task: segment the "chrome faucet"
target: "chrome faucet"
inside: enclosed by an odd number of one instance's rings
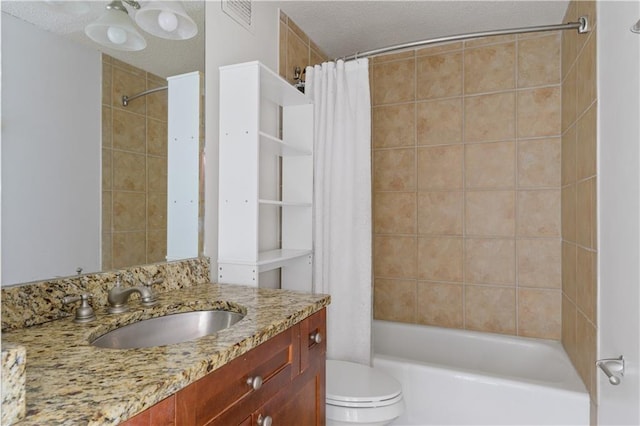
[[[137,293],[140,295],[141,305],[147,307],[154,306],[157,302],[157,298],[155,292],[149,287],[153,284],[161,283],[163,279],[159,278],[142,285],[131,287],[123,287],[121,281],[121,274],[116,274],[116,282],[113,288],[110,289],[108,293],[108,312],[113,314],[127,312],[129,309],[127,302],[129,298],[133,293]]]

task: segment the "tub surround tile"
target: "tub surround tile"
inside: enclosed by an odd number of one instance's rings
[[[417,240],[415,237],[399,236],[386,236],[376,235],[373,242],[374,273],[376,277],[397,278],[414,278],[416,275],[417,261]]]
[[[462,263],[463,255],[463,241],[461,238],[449,237],[418,237],[418,260],[417,275],[419,279],[435,281],[463,282],[463,267]]]
[[[372,104],[373,106],[411,101],[415,99],[415,59],[404,60],[373,64],[373,75],[371,91],[372,93]]]
[[[418,57],[416,67],[416,82],[417,86],[416,93],[417,99],[422,100],[458,96],[462,94],[462,53],[455,52],[426,56]]]
[[[374,293],[374,314],[375,318],[383,320],[412,323],[415,322],[416,310],[416,280],[400,280],[384,279],[380,278],[375,280]]]
[[[518,173],[518,188],[541,188],[545,187],[554,188],[559,188],[561,181],[561,138],[551,138],[547,139],[523,140],[518,142],[518,163],[517,167]]]
[[[500,239],[496,238],[492,239],[469,238],[465,240],[465,280],[467,283],[482,284],[497,284],[515,286],[515,241],[512,239]]]
[[[464,160],[465,172],[465,184],[466,188],[475,189],[486,188],[499,189],[497,188],[512,189],[515,187],[516,164],[516,144],[513,142],[497,142],[495,143],[469,144],[465,146],[465,156]]]
[[[518,335],[530,337],[559,340],[561,337],[562,332],[561,319],[562,298],[560,290],[532,289],[519,288],[518,291]]]
[[[90,324],[78,325],[68,318],[3,334],[3,343],[10,342],[25,347],[29,355],[26,373],[26,416],[21,425],[85,424],[92,425],[114,425],[146,409],[252,349],[329,304],[329,296],[307,294],[278,290],[206,283],[159,293],[159,304],[150,308],[142,308],[135,302],[130,303],[133,311],[118,315],[107,315],[103,309],[97,309],[98,320]],[[211,336],[173,345],[125,351],[107,350],[89,345],[90,340],[114,328],[136,321],[166,314],[205,309],[225,309],[247,314],[242,321]],[[165,285],[176,288],[183,285],[182,281],[170,279]]]
[[[559,86],[518,91],[517,102],[517,117],[518,137],[523,138],[534,137],[557,136],[561,134],[561,90]]]
[[[453,328],[463,328],[463,286],[458,284],[451,284],[419,281],[417,285],[417,323],[421,324]]]
[[[560,50],[561,43],[560,42],[561,32],[555,32],[550,35],[528,39],[518,40],[518,87],[531,87],[555,84],[559,84],[561,71]]]
[[[25,418],[26,410],[25,386],[26,380],[26,351],[25,347],[11,343],[8,343],[3,340],[2,345],[1,358],[2,368],[1,372],[2,376],[2,387],[1,424],[7,426],[18,422]]]
[[[447,99],[423,102],[416,103],[417,124],[416,122],[417,142],[418,145],[440,145],[458,143],[462,142],[462,98]]]
[[[415,149],[406,149],[378,150],[374,151],[373,156],[373,186],[375,191],[400,191],[415,190],[416,184]]]
[[[562,249],[561,241],[558,237],[557,239],[519,239],[517,242],[517,257],[518,285],[522,287],[532,287],[560,289],[562,284]]]
[[[465,97],[465,105],[464,112],[465,116],[464,127],[465,140],[471,142],[478,142],[504,140],[513,140],[515,136],[515,92],[506,92],[500,93]]]
[[[471,49],[466,49],[464,57],[464,75],[465,93],[470,94],[483,93],[507,90],[515,88],[515,42],[497,44]]]
[[[518,214],[517,227],[517,235],[525,237],[561,237],[561,190],[532,190],[530,191],[519,191],[517,207]],[[543,206],[546,208],[539,208]]]
[[[514,236],[515,232],[515,191],[467,191],[465,195],[465,227],[467,235],[484,236]]]
[[[516,304],[515,289],[498,287],[470,286],[465,286],[465,323],[467,329],[506,334],[516,334]]]
[[[415,146],[415,140],[414,124],[415,116],[415,106],[412,102],[407,104],[402,104],[376,107],[372,109],[372,143],[374,148],[386,148],[410,146]]]
[[[418,234],[445,235],[453,235],[462,236],[463,230],[463,200],[464,202],[463,192],[443,191],[436,192],[418,192],[417,198],[418,220]]]
[[[427,147],[418,148],[418,191],[424,191],[450,189],[461,189],[463,185],[463,174],[464,152],[462,145],[445,145],[447,146]]]
[[[399,192],[382,192],[374,194],[374,221],[374,232],[377,234],[387,234],[391,233],[400,234],[414,234],[416,230],[416,198],[415,193]]]

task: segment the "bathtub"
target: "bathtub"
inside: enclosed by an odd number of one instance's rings
[[[406,405],[406,412],[392,424],[397,426],[414,425],[589,425],[589,395],[559,342],[375,320],[373,324],[373,366],[393,376],[401,382]]]

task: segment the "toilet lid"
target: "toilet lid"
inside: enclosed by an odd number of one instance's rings
[[[327,360],[326,367],[326,391],[327,403],[344,406],[380,406],[395,403],[402,399],[401,392],[401,385],[395,378],[369,367],[365,365],[350,362],[333,360]]]

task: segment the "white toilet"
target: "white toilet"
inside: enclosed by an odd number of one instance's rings
[[[386,426],[403,413],[404,407],[401,385],[396,379],[382,372],[365,365],[350,362],[335,360],[326,360],[326,426]]]

